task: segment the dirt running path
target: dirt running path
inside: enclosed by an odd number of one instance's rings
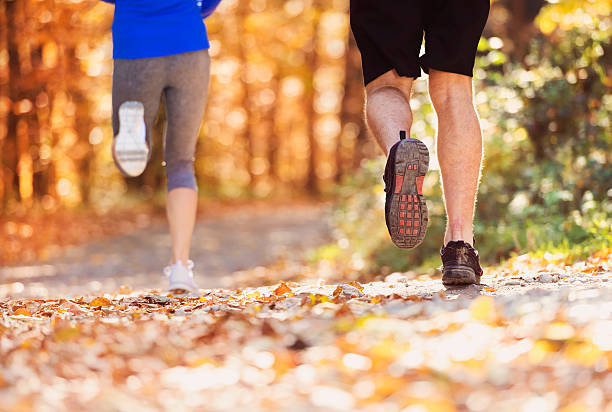
[[[56,297],[116,290],[122,285],[128,285],[135,289],[165,288],[167,281],[161,273],[170,256],[170,238],[165,224],[155,224],[148,228],[137,231],[129,235],[114,237],[69,249],[59,258],[31,265],[0,268],[0,296]],[[192,258],[196,265],[196,275],[199,286],[203,288],[223,287],[227,282],[225,277],[239,270],[269,264],[281,257],[299,257],[304,250],[323,243],[327,239],[328,229],[325,219],[325,208],[320,206],[282,206],[276,209],[253,210],[241,209],[234,215],[227,214],[221,217],[205,218],[197,223],[192,244]]]

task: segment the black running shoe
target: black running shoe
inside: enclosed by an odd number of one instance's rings
[[[383,178],[385,185],[386,198],[385,209],[386,223],[392,240],[397,247],[405,249],[416,248],[423,240],[427,231],[428,219],[428,212],[422,189],[423,181],[428,169],[429,159],[428,149],[420,140],[412,138],[406,138],[406,131],[400,131],[400,140],[390,150]]]
[[[483,271],[480,265],[478,252],[469,244],[463,241],[450,241],[447,245],[442,247],[440,253],[443,264],[443,274],[442,281],[444,285],[456,285],[479,284]]]

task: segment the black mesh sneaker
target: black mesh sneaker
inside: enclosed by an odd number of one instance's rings
[[[463,241],[450,241],[447,245],[442,247],[440,252],[443,265],[443,274],[442,281],[444,285],[456,285],[479,284],[483,271],[480,265],[478,252],[469,244]]]
[[[392,240],[397,247],[405,249],[410,249],[419,245],[424,239],[428,223],[428,212],[422,189],[423,181],[428,169],[429,159],[429,153],[427,147],[420,140],[412,138],[406,138],[406,131],[400,131],[400,140],[390,150],[383,178],[385,185],[386,198],[385,209],[386,223]]]

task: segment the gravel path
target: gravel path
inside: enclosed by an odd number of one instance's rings
[[[116,290],[123,285],[128,285],[134,289],[165,288],[167,281],[162,272],[170,257],[170,239],[166,225],[160,223],[127,235],[115,237],[69,249],[59,258],[26,266],[16,266],[0,268],[0,296],[49,297],[66,296]],[[201,220],[197,223],[192,244],[192,257],[196,266],[196,275],[199,286],[205,288],[221,287],[226,285],[229,275],[236,271],[272,263],[280,257],[294,257],[295,253],[323,243],[328,238],[328,228],[324,218],[326,208],[319,206],[282,206],[276,209],[238,209],[236,213]]]

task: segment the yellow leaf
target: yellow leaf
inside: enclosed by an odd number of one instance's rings
[[[494,321],[497,316],[495,308],[495,304],[494,299],[490,296],[486,296],[482,295],[475,299],[471,304],[469,308],[472,318],[478,320],[487,322]]]
[[[528,357],[531,362],[536,364],[542,362],[551,352],[555,352],[556,348],[549,342],[544,340],[539,340],[534,343],[532,349],[528,352]]]
[[[207,299],[203,296],[201,296],[198,300],[199,303],[206,303]]]
[[[106,306],[110,306],[112,304],[111,303],[107,298],[103,297],[98,297],[89,303],[89,306],[96,307]]]
[[[575,401],[561,409],[560,408],[560,412],[581,412],[586,411],[591,409],[585,404],[579,401]]]
[[[212,358],[206,357],[198,357],[188,362],[188,366],[191,367],[198,367],[207,364],[214,364],[214,360]]]
[[[414,406],[418,410],[423,410],[429,412],[456,412],[456,407],[447,399],[436,398],[432,399],[416,398],[409,398],[408,401],[408,405]]]
[[[604,353],[600,349],[594,345],[589,343],[571,343],[566,347],[565,352],[566,357],[573,363],[587,367],[591,367],[602,357]]]
[[[574,328],[570,325],[566,323],[562,322],[551,322],[546,329],[545,333],[545,337],[551,340],[568,340],[574,336]]]
[[[66,341],[71,340],[75,338],[80,335],[79,329],[76,327],[67,327],[60,330],[55,333],[55,339],[58,341]]]

